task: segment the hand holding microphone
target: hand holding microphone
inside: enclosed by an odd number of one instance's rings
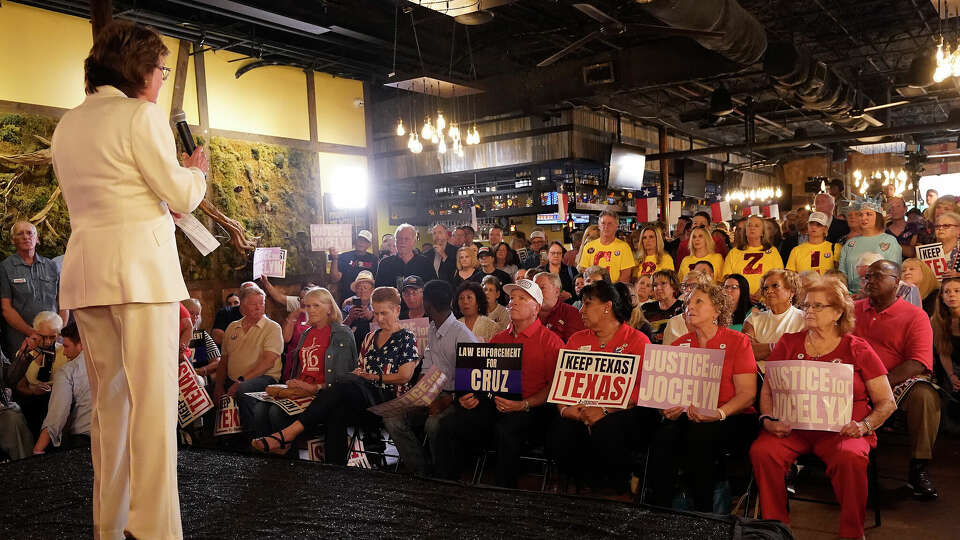
[[[209,162],[204,150],[203,146],[197,147],[194,143],[193,138],[186,121],[185,113],[182,111],[178,111],[171,117],[175,124],[176,130],[185,151],[181,156],[184,167],[195,167],[202,171],[206,176],[209,172]]]

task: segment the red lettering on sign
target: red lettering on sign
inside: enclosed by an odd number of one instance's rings
[[[811,267],[815,268],[819,267],[820,263],[820,253],[819,251],[815,251],[811,253]]]
[[[745,275],[750,275],[761,274],[763,270],[763,265],[759,263],[763,256],[763,253],[744,253],[743,256],[746,263],[742,272]]]
[[[641,268],[641,275],[649,275],[655,272],[657,267],[656,263],[647,261],[642,263]]]
[[[594,256],[594,261],[593,265],[595,266],[600,265],[600,261],[610,262],[612,255],[612,251],[598,251]]]

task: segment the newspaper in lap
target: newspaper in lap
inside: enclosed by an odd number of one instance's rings
[[[289,415],[293,416],[301,414],[309,405],[313,401],[314,397],[310,396],[302,398],[287,398],[279,399],[272,397],[265,392],[247,392],[246,395],[267,403],[272,403],[278,406]]]
[[[435,366],[429,369],[409,391],[394,399],[368,408],[368,411],[383,417],[394,417],[402,415],[409,409],[429,406],[436,398],[442,389],[447,376]]]

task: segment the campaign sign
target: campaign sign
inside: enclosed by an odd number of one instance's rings
[[[422,358],[425,345],[426,347],[430,323],[427,317],[399,320],[399,327],[410,331],[415,335],[418,353]],[[377,323],[371,322],[369,331],[374,332],[380,328]]]
[[[225,395],[220,397],[219,404],[219,409],[216,418],[214,436],[220,436],[242,432],[239,416],[239,411],[235,399],[231,396]]]
[[[692,405],[699,408],[716,409],[718,405],[720,383],[725,351],[721,350],[647,344],[644,351],[639,388],[638,405],[659,409],[666,409],[679,406],[684,407]]]
[[[434,365],[419,380],[412,388],[397,398],[368,408],[369,411],[382,417],[392,417],[401,416],[412,408],[429,406],[439,395],[447,378],[445,374]]]
[[[767,361],[764,383],[770,386],[774,404],[773,416],[786,423],[793,429],[828,431],[838,432],[852,419],[853,389],[853,366],[849,364],[803,360]]]
[[[496,395],[507,399],[518,400],[522,397],[521,380],[522,382],[521,367],[522,344],[512,344],[458,343],[455,380],[455,389],[458,394],[472,393],[479,398],[491,398]]]
[[[548,398],[548,402],[569,405],[583,404],[593,406],[616,408],[626,408],[641,362],[641,357],[636,355],[561,349],[551,389]]]
[[[339,253],[347,253],[353,249],[353,225],[349,224],[310,224],[311,248],[312,251],[321,251],[332,247],[336,248]]]
[[[212,400],[205,388],[199,384],[198,377],[193,367],[189,361],[180,361],[178,369],[178,383],[179,389],[178,416],[181,427],[185,427],[214,407]]]
[[[931,268],[938,280],[942,280],[944,273],[948,271],[946,258],[945,257],[942,243],[933,243],[924,245],[916,246],[917,257],[924,261]]]
[[[278,247],[271,247],[269,248],[256,248],[254,253],[253,264],[253,280],[259,279],[262,276],[281,278],[285,278],[286,250]]]

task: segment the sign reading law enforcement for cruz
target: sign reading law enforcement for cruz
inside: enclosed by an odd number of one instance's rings
[[[496,395],[507,399],[520,400],[522,396],[522,375],[521,368],[522,344],[458,343],[455,380],[455,389],[458,395],[473,393],[476,397],[490,399]]]
[[[548,399],[549,402],[567,405],[583,404],[593,406],[616,408],[626,408],[641,362],[640,357],[635,355],[562,349],[559,354],[557,365]]]

